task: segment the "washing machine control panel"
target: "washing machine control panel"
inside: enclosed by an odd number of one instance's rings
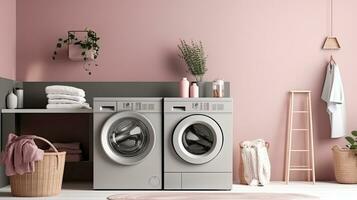
[[[206,102],[196,102],[192,103],[192,109],[198,111],[209,111],[210,109],[210,103]]]
[[[225,105],[221,103],[204,102],[194,102],[196,103],[192,103],[192,110],[197,111],[222,111],[226,108],[224,108]]]
[[[155,111],[161,111],[161,106],[156,102],[119,102],[117,103],[118,111],[122,110],[139,111],[137,112],[144,111],[152,112]]]
[[[217,98],[213,99],[213,98],[201,100],[199,99],[183,99],[176,98],[175,101],[169,99],[166,101],[164,101],[164,112],[232,112],[233,108],[232,100],[229,98],[219,99]]]

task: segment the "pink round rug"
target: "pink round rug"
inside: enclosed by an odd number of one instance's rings
[[[108,200],[268,200],[266,199],[275,200],[316,200],[321,199],[317,197],[299,194],[270,193],[234,193],[228,192],[230,193],[220,192],[204,192],[206,193],[198,192],[141,192],[143,193],[137,192],[132,193],[120,194],[108,197]]]

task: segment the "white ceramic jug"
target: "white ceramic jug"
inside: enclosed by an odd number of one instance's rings
[[[17,96],[13,93],[12,89],[7,96],[6,100],[6,104],[8,109],[16,109],[17,107]]]

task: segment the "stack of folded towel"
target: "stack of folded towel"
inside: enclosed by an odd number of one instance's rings
[[[87,102],[86,104],[85,93],[83,89],[77,88],[69,86],[57,85],[53,85],[51,86],[47,86],[45,90],[48,100],[47,108],[62,108],[75,109],[79,109],[84,108],[89,109],[91,108]]]
[[[68,162],[76,162],[81,161],[83,157],[82,155],[82,151],[80,147],[80,143],[76,142],[72,142],[74,143],[53,143],[53,144],[57,149],[60,152],[66,152],[66,156],[65,161]],[[50,147],[49,151],[53,151],[52,147],[51,149]]]

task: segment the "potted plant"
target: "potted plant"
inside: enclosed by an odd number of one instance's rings
[[[348,143],[345,148],[342,148],[337,145],[335,145],[332,149],[333,152],[334,166],[336,181],[340,183],[357,183],[357,131],[352,131],[351,136],[348,136],[344,139],[346,139]]]
[[[203,77],[207,70],[206,63],[207,57],[205,54],[203,46],[201,41],[197,42],[193,41],[189,44],[184,40],[180,40],[180,45],[179,43],[178,48],[180,53],[179,56],[184,60],[187,66],[188,70],[195,78],[198,83],[202,81]]]
[[[84,67],[87,72],[88,70],[91,75],[89,68],[92,62],[98,58],[99,54],[100,47],[98,43],[100,39],[95,31],[86,28],[85,30],[81,31],[68,31],[68,34],[67,38],[58,38],[56,45],[56,50],[53,52],[52,59],[55,60],[58,54],[58,50],[63,47],[67,47],[68,51],[68,56],[70,60],[77,61],[84,61]],[[98,66],[96,63],[93,65]]]

